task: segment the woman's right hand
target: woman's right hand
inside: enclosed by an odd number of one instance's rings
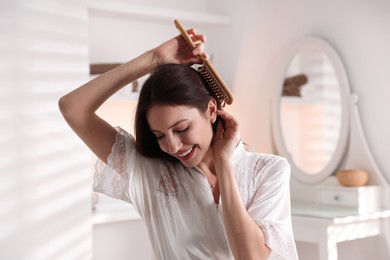
[[[182,64],[194,64],[200,62],[196,55],[201,55],[207,58],[207,54],[203,53],[205,39],[207,38],[203,35],[196,33],[195,29],[190,29],[186,31],[190,36],[192,40],[196,45],[196,49],[192,49],[185,41],[181,35],[179,35],[174,38],[167,41],[154,49],[153,51],[156,64],[159,65],[171,63]]]

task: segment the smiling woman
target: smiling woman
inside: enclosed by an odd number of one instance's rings
[[[159,259],[298,259],[291,225],[289,184],[290,168],[285,159],[274,155],[250,153],[245,150],[239,134],[239,124],[234,117],[221,109],[219,100],[197,71],[191,65],[198,62],[198,55],[202,55],[204,36],[196,34],[195,30],[187,30],[194,42],[198,42],[193,51],[180,35],[126,63],[103,74],[61,98],[59,104],[64,117],[72,128],[99,158],[94,179],[94,190],[132,204],[146,225],[155,256]],[[127,84],[148,73],[152,74],[141,89],[135,117],[135,138],[120,127],[115,128],[96,115],[96,110],[111,96]]]

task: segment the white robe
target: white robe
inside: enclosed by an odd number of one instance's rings
[[[119,127],[116,141],[109,156],[107,166],[99,160],[97,164],[93,187],[94,191],[131,203],[140,215],[146,225],[156,259],[175,260],[212,259],[221,260],[234,259],[229,246],[223,221],[222,202],[216,206],[208,181],[197,167],[188,168],[179,163],[170,163],[156,159],[145,158],[136,152],[134,138]],[[264,233],[266,244],[272,251],[270,259],[280,259],[293,260],[298,259],[291,224],[290,195],[289,183],[290,175],[290,166],[284,158],[269,154],[260,154],[247,152],[241,142],[234,152],[232,162],[240,194],[244,205],[248,213]]]

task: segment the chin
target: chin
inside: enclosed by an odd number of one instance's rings
[[[199,163],[184,161],[185,162],[181,161],[179,162],[183,163],[181,164],[188,168],[192,168],[197,166]]]
[[[197,157],[198,158],[191,158],[190,160],[184,161],[179,161],[186,167],[191,168],[195,167],[199,165],[201,161],[201,158]]]

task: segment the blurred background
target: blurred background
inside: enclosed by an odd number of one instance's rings
[[[351,91],[359,94],[361,119],[370,148],[388,182],[390,181],[389,139],[390,123],[388,118],[390,90],[390,0],[300,0],[292,1],[218,0],[208,1],[168,0],[164,1],[150,0],[0,0],[0,260],[85,259],[153,259],[146,232],[140,219],[128,206],[91,193],[94,159],[86,147],[70,129],[60,115],[57,104],[59,98],[92,78],[89,65],[122,63],[176,35],[173,20],[178,17],[186,27],[193,27],[208,36],[206,51],[212,55],[215,66],[235,95],[235,104],[229,108],[239,119],[243,138],[253,151],[274,153],[271,129],[271,102],[274,98],[277,79],[285,73],[276,69],[283,58],[280,54],[298,40],[309,35],[321,37],[331,42],[341,56],[350,81]],[[98,112],[111,123],[132,132],[132,118],[137,95],[125,88],[105,104]],[[377,241],[373,238],[340,245],[341,259],[376,259]],[[300,259],[315,259],[317,249],[310,244],[298,243]]]

